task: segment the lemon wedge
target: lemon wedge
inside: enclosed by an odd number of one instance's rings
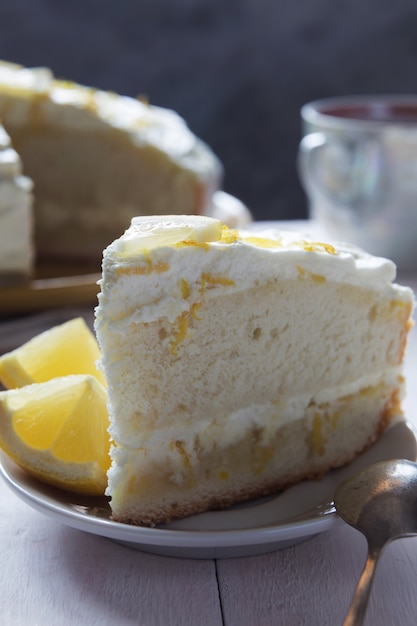
[[[36,383],[24,387],[0,392],[0,447],[21,467],[34,476],[45,482],[70,491],[92,495],[103,495],[107,484],[107,471],[110,465],[107,402],[106,389],[92,375],[73,375],[51,379],[49,382]]]
[[[121,255],[129,255],[164,246],[172,246],[181,242],[194,242],[198,244],[202,244],[221,240],[222,233],[222,222],[215,218],[199,215],[167,215],[165,216],[140,216],[132,218],[131,225],[122,238],[112,244]]]
[[[0,382],[7,388],[22,387],[29,384],[44,382],[52,378],[74,374],[89,374],[95,376],[100,383],[105,384],[104,377],[101,371],[97,369],[96,363],[100,356],[100,352],[96,339],[83,318],[75,318],[69,321],[45,331],[14,350],[0,357]]]

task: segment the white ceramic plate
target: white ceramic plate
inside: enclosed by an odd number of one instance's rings
[[[229,558],[254,555],[282,548],[328,530],[339,520],[332,503],[334,491],[340,481],[369,464],[383,460],[396,458],[417,460],[417,443],[416,436],[411,426],[405,423],[400,423],[390,429],[374,446],[348,466],[329,473],[323,480],[302,482],[272,497],[254,501],[225,510],[206,513],[155,528],[143,528],[115,522],[110,519],[110,509],[106,498],[86,497],[62,491],[41,483],[22,470],[8,458],[4,454],[0,455],[0,471],[7,483],[16,494],[29,505],[48,516],[77,529],[106,537],[139,550],[169,556],[191,558]]]

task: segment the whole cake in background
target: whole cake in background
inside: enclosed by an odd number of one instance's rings
[[[32,210],[32,181],[27,177],[22,175],[22,165],[18,153],[12,148],[10,139],[4,128],[0,124],[0,286],[16,282],[21,282],[27,279],[31,271],[34,254],[32,236],[33,219]]]
[[[34,222],[36,255],[41,259],[88,261],[99,266],[103,249],[127,228],[133,216],[157,213],[206,213],[213,210],[213,197],[222,181],[222,166],[210,149],[190,131],[183,120],[173,111],[153,106],[141,101],[55,79],[50,70],[45,68],[30,69],[0,61],[0,118],[23,162],[23,172],[34,181]]]
[[[95,327],[101,351],[101,365],[108,383],[112,465],[108,475],[108,488],[114,520],[142,525],[152,525],[269,494],[303,479],[322,475],[330,469],[350,462],[376,440],[385,429],[400,418],[403,387],[402,365],[413,305],[412,290],[394,284],[395,266],[391,261],[369,255],[353,247],[312,241],[297,233],[274,232],[252,235],[223,227],[219,220],[198,216],[135,217],[130,228],[104,251],[103,270]]]

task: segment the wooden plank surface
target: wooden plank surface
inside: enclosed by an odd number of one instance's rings
[[[222,626],[222,620],[214,562],[171,558],[142,553],[125,547],[107,539],[69,528],[32,509],[18,499],[0,478],[0,504],[2,512],[0,520],[0,624],[7,626],[35,626],[43,624],[54,626]]]
[[[345,525],[340,525],[335,529],[292,547],[263,556],[241,559],[219,561],[217,565],[221,597],[225,624],[231,626],[341,626],[366,557],[366,541],[359,532]],[[382,557],[377,572],[366,622],[367,626],[415,626],[417,613],[417,537],[398,541],[390,545]]]

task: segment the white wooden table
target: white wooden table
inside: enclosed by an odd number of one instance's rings
[[[92,626],[96,624],[102,626],[337,626],[341,624],[366,557],[366,542],[358,532],[340,522],[331,530],[290,547],[264,555],[237,559],[207,560],[178,559],[143,553],[123,546],[104,538],[67,527],[27,506],[0,479],[0,624],[7,626]],[[368,626],[414,626],[417,622],[417,537],[394,542],[386,550],[379,565],[366,622]],[[92,308],[41,313],[30,317],[0,322],[0,353],[13,348],[40,331],[82,312],[91,323]],[[417,426],[417,329],[410,336],[406,367],[408,393],[405,403],[406,417]],[[401,279],[417,290],[417,274]]]

